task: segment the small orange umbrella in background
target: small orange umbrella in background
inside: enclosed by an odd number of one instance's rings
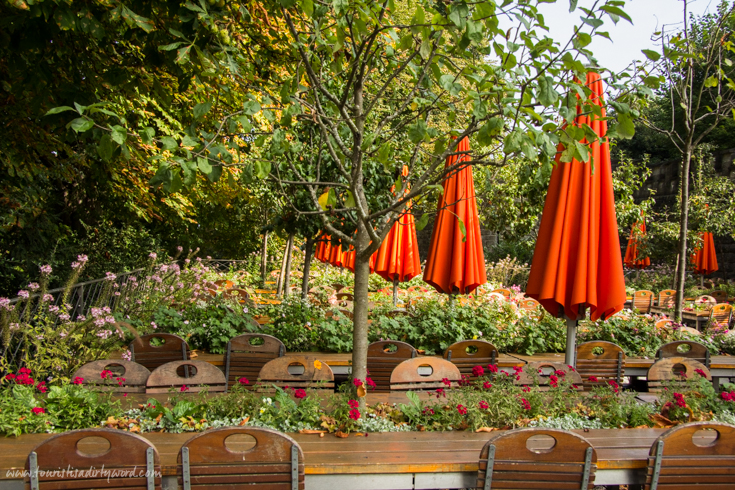
[[[378,250],[375,268],[376,273],[387,281],[393,282],[393,306],[397,305],[397,290],[398,282],[408,281],[421,273],[420,261],[415,223],[414,218],[410,211],[412,203],[409,203],[404,213],[394,224]],[[404,177],[408,176],[408,166],[404,165],[402,171]]]
[[[691,257],[693,264],[693,271],[701,275],[701,282],[703,282],[704,275],[708,275],[718,270],[718,266],[714,244],[713,234],[710,232],[702,232],[700,235],[702,239],[701,245],[696,248]]]
[[[468,294],[487,281],[472,172],[471,167],[467,166],[450,175],[443,183],[444,192],[439,202],[423,279],[441,293],[454,294]],[[458,144],[455,152],[464,154],[450,156],[447,160],[446,168],[462,161],[470,160],[469,151],[469,140],[465,137]]]
[[[604,139],[602,145],[597,140],[588,146],[593,161],[562,163],[560,157],[564,147],[560,145],[548,190],[532,263],[526,294],[540,302],[545,309],[555,316],[565,315],[567,319],[567,337],[566,364],[575,365],[577,320],[584,317],[585,308],[589,306],[592,320],[609,317],[622,309],[626,298],[622,259],[615,211],[611,167],[608,141]],[[582,107],[578,105],[575,125],[588,124],[597,134],[604,138],[607,132],[607,123],[593,114],[581,115]],[[587,85],[593,92],[590,102],[602,106],[603,86],[598,74],[590,72],[587,76]],[[606,114],[603,107],[602,118]]]
[[[315,252],[315,258],[320,261],[324,263],[328,263],[331,251],[331,237],[324,232],[318,241]]]
[[[354,247],[350,246],[350,248],[344,255],[343,262],[344,266],[354,274],[354,269],[356,254]],[[369,267],[370,273],[374,273],[377,251],[371,255],[369,263]]]
[[[639,237],[646,234],[646,228],[645,221],[640,221],[633,224],[628,242],[624,259],[624,263],[627,267],[632,268],[641,269],[650,266],[650,259],[648,256],[644,257],[639,257],[639,252],[638,248],[639,242]]]

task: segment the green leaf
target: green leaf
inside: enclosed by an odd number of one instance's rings
[[[261,111],[261,104],[254,100],[248,100],[250,101],[246,101],[243,105],[243,109],[246,115],[253,115]]]
[[[418,221],[416,221],[415,226],[418,232],[424,229],[427,225],[431,216],[430,213],[424,213]]]
[[[559,95],[554,88],[554,80],[550,77],[540,77],[538,83],[537,98],[540,103],[545,106],[553,106],[559,101]]]
[[[176,42],[162,46],[159,46],[158,50],[163,51],[170,51],[176,49],[185,44],[184,42]]]
[[[70,126],[75,132],[79,133],[84,132],[90,129],[94,126],[94,122],[90,119],[85,118],[81,117],[75,119],[71,121]]]
[[[457,215],[458,226],[459,224],[460,231],[462,234],[462,243],[466,242],[467,235],[466,228],[466,227],[462,219],[460,219]]]
[[[657,51],[647,49],[643,49],[642,52],[647,58],[653,61],[658,61],[661,57],[660,53],[656,52]]]
[[[629,139],[633,137],[635,133],[635,126],[631,114],[621,114],[623,113],[617,115],[617,131],[619,136],[625,139]]]
[[[345,203],[345,207],[351,208],[356,207],[356,202],[354,196],[352,192],[348,190],[346,193]]]
[[[280,0],[280,3],[283,8],[290,8],[295,5],[296,1],[297,0]]]
[[[578,0],[570,0],[570,4],[569,11],[570,13],[574,11],[577,7]]]
[[[220,178],[222,174],[224,168],[220,165],[213,165],[212,168],[211,172],[207,175],[208,179],[212,182],[217,182]]]
[[[59,106],[61,107],[56,107],[49,110],[45,115],[46,116],[56,114],[67,111],[71,110],[75,110],[75,109],[69,106]]]
[[[305,13],[311,17],[313,17],[314,8],[313,1],[311,0],[302,0],[301,3],[302,8]]]
[[[155,28],[153,21],[149,19],[136,14],[126,7],[122,5],[121,15],[126,22],[130,27],[138,27],[142,29],[148,33],[154,30]]]
[[[150,127],[146,127],[139,132],[141,139],[144,144],[150,145],[153,143],[153,139],[155,136],[155,132],[154,128]]]
[[[264,179],[267,178],[271,170],[271,166],[270,162],[258,160],[255,163],[256,176],[260,179]]]
[[[409,126],[408,133],[409,140],[416,144],[420,143],[426,135],[427,131],[427,125],[425,121],[420,119],[413,125]]]
[[[477,140],[480,145],[487,146],[491,145],[494,141],[494,136],[500,134],[504,126],[504,121],[502,117],[497,117],[497,116],[488,120],[479,130],[477,136]]]
[[[704,83],[705,87],[710,88],[712,88],[718,86],[719,82],[718,78],[714,75],[707,78]]]
[[[197,160],[197,166],[202,173],[206,175],[209,175],[212,171],[213,167],[211,166],[209,162],[206,158],[198,157]]]
[[[606,12],[612,16],[618,16],[624,18],[632,24],[633,23],[631,17],[623,10],[619,7],[612,5],[607,4],[600,7],[601,10]]]
[[[108,162],[111,160],[115,149],[113,142],[109,134],[105,133],[101,138],[98,144],[97,149],[98,154],[102,159],[103,161]]]
[[[173,151],[179,148],[177,147],[179,146],[177,142],[173,137],[169,136],[165,136],[160,139],[162,140],[161,141],[163,146],[163,150]]]
[[[195,120],[198,120],[208,113],[212,106],[211,102],[206,102],[195,105],[193,111]]]
[[[110,134],[113,141],[119,144],[119,145],[123,145],[127,138],[127,132],[125,128],[119,125],[111,126],[112,131]]]

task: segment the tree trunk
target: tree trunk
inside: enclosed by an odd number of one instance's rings
[[[290,279],[291,269],[293,248],[294,242],[294,234],[292,233],[288,236],[287,244],[285,274],[283,285],[283,297],[289,297]]]
[[[267,255],[268,234],[269,234],[266,230],[263,235],[262,247],[261,262],[261,287],[265,288],[267,269],[268,253]]]
[[[368,321],[368,287],[370,270],[369,266],[370,254],[359,254],[371,243],[365,226],[360,221],[355,242],[356,255],[355,260],[354,283],[353,335],[352,374],[353,379],[358,379],[365,381],[367,373]],[[359,399],[361,413],[366,414],[366,409],[365,397]]]
[[[306,239],[302,284],[302,300],[308,300],[309,284],[309,279],[311,263],[312,257],[314,253],[314,238],[310,237]]]
[[[285,277],[285,273],[288,251],[288,244],[289,240],[287,239],[286,243],[286,247],[283,254],[281,263],[280,272],[277,281],[277,297],[280,299],[283,293],[283,288]]]
[[[680,197],[681,206],[680,227],[677,275],[677,288],[675,311],[675,320],[680,323],[682,313],[684,297],[684,286],[686,274],[687,248],[687,237],[689,202],[689,172],[691,161],[691,146],[687,144],[687,148],[683,156],[682,166],[680,175],[681,189]]]

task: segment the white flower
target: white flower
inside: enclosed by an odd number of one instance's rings
[[[149,255],[149,258],[153,260],[155,260],[157,258],[157,254],[155,252],[151,252]]]

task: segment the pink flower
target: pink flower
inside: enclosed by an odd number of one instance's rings
[[[347,402],[350,407],[350,408],[354,409],[358,408],[359,404],[360,403],[356,400],[350,400]]]
[[[238,379],[238,383],[241,385],[247,385],[249,384],[249,380],[247,378],[243,377],[242,377]]]
[[[349,413],[349,418],[353,420],[357,420],[359,419],[361,415],[359,411],[355,408],[353,408]]]
[[[353,381],[354,386],[358,387],[363,386],[363,381],[358,378],[354,378]]]
[[[457,410],[460,415],[466,415],[467,413],[467,408],[460,404],[457,405]]]
[[[488,389],[492,388],[492,384],[490,382],[486,381],[483,383],[483,387],[484,389]]]
[[[472,368],[472,374],[474,377],[478,377],[484,375],[484,369],[482,366],[478,365]]]
[[[186,385],[182,385],[181,389],[179,390],[182,392],[188,391],[189,389]]]
[[[78,377],[78,376],[73,379],[72,383],[76,385],[80,385],[83,384],[84,380],[82,377]]]
[[[298,399],[302,399],[306,397],[306,393],[304,389],[296,389],[294,392],[294,397]]]
[[[44,408],[40,407],[36,407],[32,408],[31,412],[36,415],[45,414],[46,412]]]
[[[484,400],[479,402],[479,408],[482,409],[487,409],[489,408],[489,404],[485,401]]]

